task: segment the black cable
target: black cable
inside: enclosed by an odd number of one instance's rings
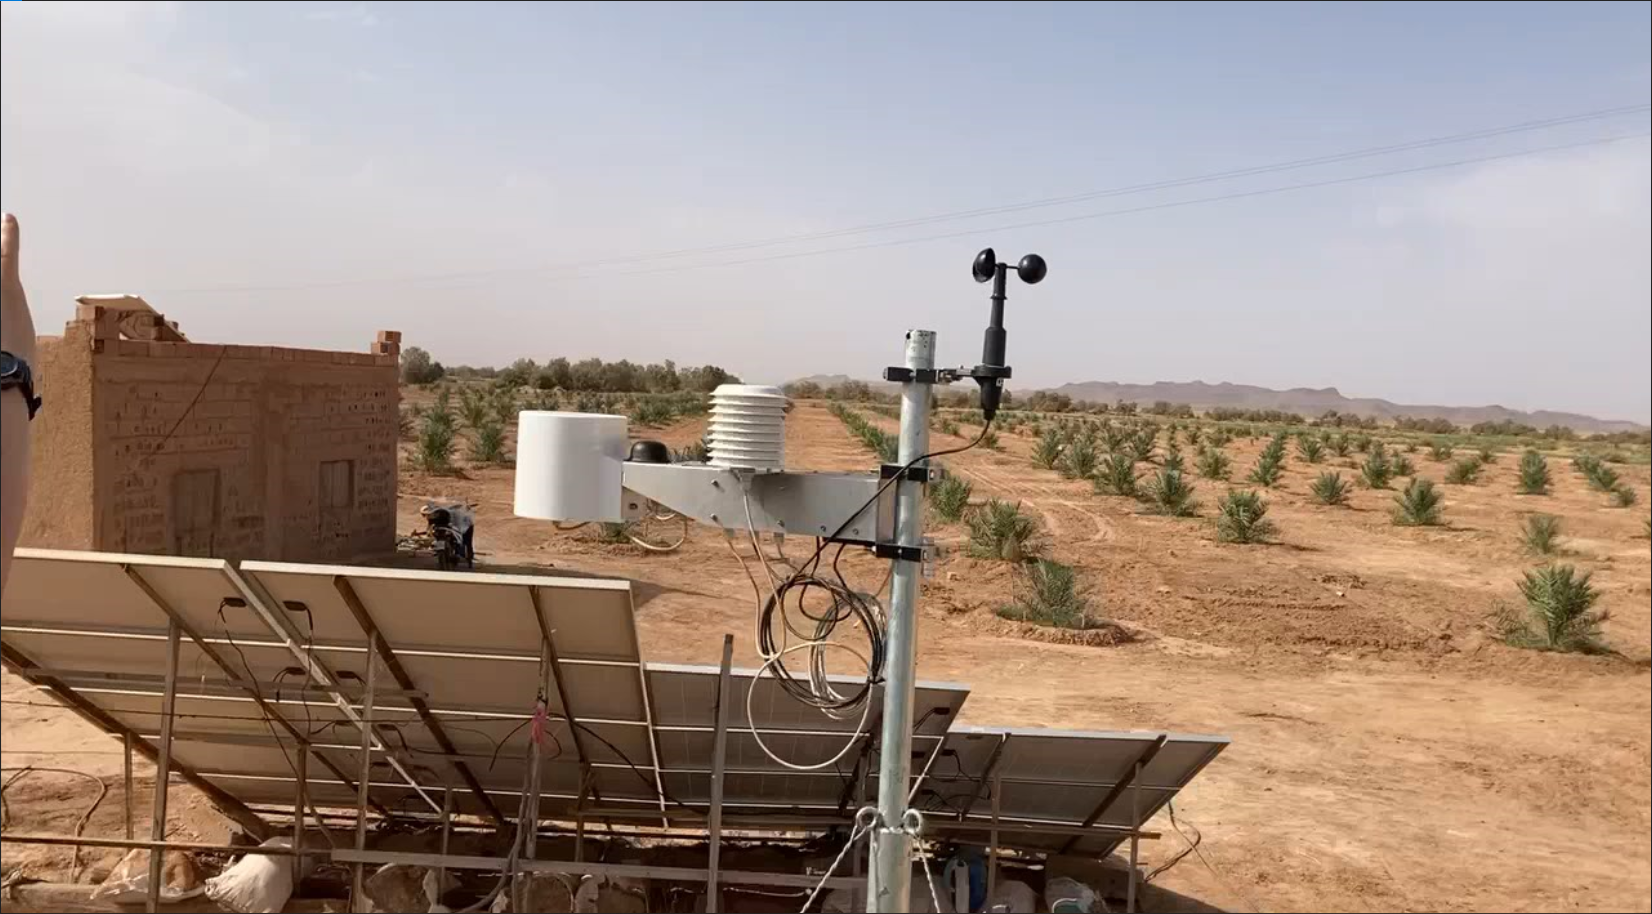
[[[218,355],[184,411],[156,445],[140,460],[139,469],[147,466],[174,435],[189,416],[204,394],[216,374],[227,352],[227,345],[221,345]]]
[[[837,581],[824,580],[815,573],[825,549],[841,535],[911,469],[926,460],[961,453],[981,444],[994,421],[986,418],[976,438],[958,447],[928,452],[906,463],[878,487],[872,496],[825,538],[820,538],[812,555],[797,567],[789,579],[775,586],[761,609],[758,627],[759,652],[762,656],[775,658],[771,665],[777,683],[798,702],[824,711],[839,712],[854,708],[870,698],[871,690],[881,682],[886,650],[884,626],[871,602],[847,584],[833,559]],[[808,640],[826,642],[840,622],[855,618],[865,627],[869,644],[867,677],[858,689],[846,696],[823,695],[787,668],[775,639],[776,615],[784,628]],[[810,588],[819,588],[833,597],[833,612],[823,616],[807,616],[816,623],[812,640],[793,627],[784,608],[786,594],[798,588],[800,601]],[[823,676],[824,662],[823,651],[815,651],[810,664],[818,664],[814,671]]]
[[[222,631],[228,643],[237,654],[248,677],[247,682],[261,706],[264,704],[264,698],[258,685],[256,673],[252,670],[246,656],[229,631],[224,613],[225,608],[230,604],[227,598],[220,602],[217,612]],[[278,734],[268,714],[260,714],[261,718],[293,774],[295,780],[299,779],[297,766]]]

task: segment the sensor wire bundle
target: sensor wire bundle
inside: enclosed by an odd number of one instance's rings
[[[781,554],[780,562],[791,572],[787,575],[777,573],[758,536],[748,493],[743,495],[749,542],[766,579],[766,588],[753,573],[729,529],[724,537],[753,587],[758,605],[755,636],[761,664],[746,697],[748,723],[760,748],[776,763],[796,771],[822,770],[840,761],[865,734],[875,687],[882,682],[887,643],[887,615],[880,597],[893,578],[893,563],[878,588],[870,593],[853,588],[839,566],[848,543],[839,542],[827,573],[820,570],[826,549],[913,467],[928,459],[967,451],[983,441],[992,423],[988,419],[975,439],[960,447],[927,453],[908,462],[889,478],[829,536],[820,539],[809,558],[796,567]],[[836,720],[858,719],[852,735],[834,755],[820,762],[803,764],[779,757],[764,743],[753,714],[753,698],[759,681],[769,673],[791,698]],[[866,667],[865,678],[852,688],[827,674],[829,652],[846,653]],[[845,622],[860,627],[867,640],[864,650],[835,638]],[[807,652],[807,672],[795,671],[787,665],[789,655]],[[827,605],[807,606],[812,590],[825,593]]]

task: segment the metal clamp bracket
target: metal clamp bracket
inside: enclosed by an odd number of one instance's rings
[[[893,478],[900,477],[906,480],[926,484],[933,481],[939,481],[944,475],[944,471],[939,468],[933,468],[922,466],[913,466],[908,468],[898,464],[881,464],[880,469],[880,480],[887,480]]]
[[[873,553],[877,558],[916,562],[924,562],[927,550],[922,546],[902,546],[892,543],[880,543],[873,544]]]
[[[903,383],[914,382],[928,384],[951,384],[958,378],[956,370],[944,368],[940,369],[912,369],[904,367],[886,367],[883,372],[883,379],[890,382]]]

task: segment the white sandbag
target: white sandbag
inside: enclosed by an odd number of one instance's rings
[[[1024,882],[1017,880],[1003,880],[996,886],[986,908],[990,914],[1033,914],[1037,909],[1037,900],[1035,892]]]
[[[1066,912],[1083,912],[1087,914],[1094,909],[1096,894],[1092,889],[1074,879],[1067,877],[1058,877],[1048,881],[1045,892],[1045,901],[1048,909],[1056,914],[1066,914]]]
[[[600,878],[593,875],[586,875],[574,895],[574,911],[582,914],[598,912],[605,914],[648,914],[648,894],[646,884],[638,880],[619,877]]]
[[[142,904],[148,900],[150,853],[147,849],[133,849],[123,857],[100,886],[92,894],[92,899],[120,904]],[[161,903],[174,903],[198,896],[204,892],[203,878],[192,859],[186,853],[174,850],[163,854],[162,882],[159,896]]]
[[[425,912],[440,896],[432,897],[429,890],[434,886],[434,870],[425,867],[400,864],[387,864],[378,869],[364,881],[363,888],[368,912]]]
[[[206,881],[205,892],[209,899],[240,914],[279,914],[294,891],[292,858],[249,853],[222,874]],[[291,847],[289,838],[272,838],[261,845]]]

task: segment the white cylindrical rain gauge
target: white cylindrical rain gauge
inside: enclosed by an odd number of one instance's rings
[[[616,523],[622,521],[623,464],[628,453],[628,420],[621,416],[552,411],[521,411],[519,417],[515,480],[514,512],[517,516],[572,522],[595,521]]]
[[[784,421],[789,401],[776,386],[723,384],[712,393],[711,417],[708,429],[709,465],[737,469],[778,470],[784,469]]]

